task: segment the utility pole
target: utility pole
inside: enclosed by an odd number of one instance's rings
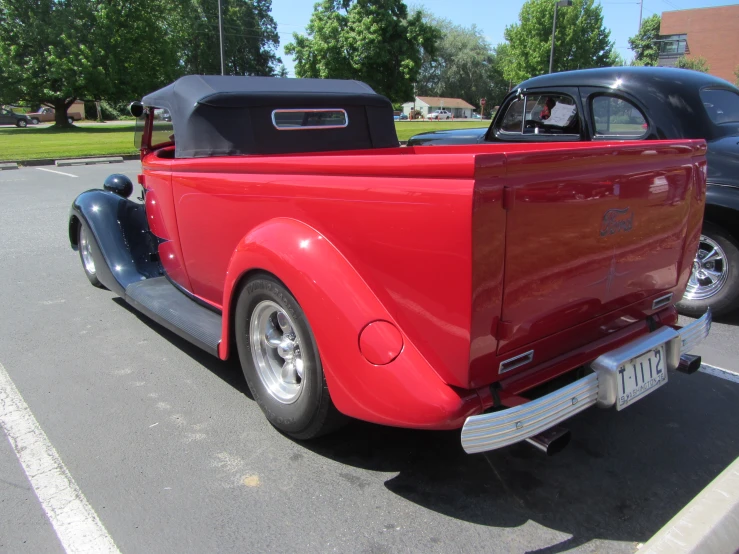
[[[639,25],[638,30],[641,31],[642,22],[643,6],[643,0],[640,0],[640,6]]]
[[[560,0],[555,3],[555,7],[553,21],[553,25],[551,47],[550,54],[549,69],[549,73],[553,73],[553,60],[555,43],[556,23],[557,17],[558,7],[567,7],[572,5],[572,0]]]
[[[222,10],[221,5],[221,0],[218,0],[218,15],[219,33],[220,51],[220,55],[221,75],[224,75],[224,60],[223,37]]]

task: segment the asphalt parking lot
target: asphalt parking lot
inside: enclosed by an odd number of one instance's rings
[[[293,442],[271,428],[250,396],[238,364],[213,358],[137,313],[110,292],[91,288],[67,239],[68,206],[80,191],[99,186],[110,172],[124,172],[135,182],[139,162],[58,169],[52,166],[0,172],[0,306],[0,362],[66,468],[120,552],[538,552],[633,552],[739,455],[739,428],[736,424],[739,382],[707,373],[669,375],[669,384],[623,412],[590,409],[569,422],[573,443],[560,455],[546,459],[525,444],[483,455],[467,455],[460,449],[458,432],[424,432],[387,428],[356,422],[336,434],[308,443]],[[63,548],[8,440],[0,441],[0,552],[63,552]],[[700,351],[708,365],[739,373],[739,314],[717,322]]]

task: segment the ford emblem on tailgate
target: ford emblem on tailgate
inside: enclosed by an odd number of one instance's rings
[[[606,236],[615,234],[619,232],[627,232],[632,230],[634,213],[627,207],[622,209],[610,209],[606,211],[603,217],[600,232],[600,236]]]

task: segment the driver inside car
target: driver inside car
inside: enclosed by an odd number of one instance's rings
[[[539,114],[539,118],[543,121],[549,119],[552,110],[556,104],[556,101],[551,97],[546,97],[544,104],[541,108],[541,110]]]

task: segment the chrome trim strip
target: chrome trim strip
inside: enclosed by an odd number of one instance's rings
[[[681,340],[680,351],[680,355],[688,353],[704,340],[709,334],[712,323],[712,314],[710,308],[703,316],[690,324],[678,330],[678,334]]]
[[[475,453],[498,449],[521,441],[537,434],[596,404],[600,377],[594,373],[554,392],[520,406],[499,411],[467,418],[463,427],[461,435],[462,446],[467,453]]]
[[[665,295],[658,298],[654,300],[652,305],[652,309],[657,309],[669,304],[673,297],[673,293],[669,293]]]
[[[503,361],[499,364],[499,374],[501,374],[518,368],[529,363],[533,360],[534,350],[529,351],[521,354]]]
[[[274,109],[271,114],[272,123],[276,130],[283,131],[309,130],[326,129],[333,129],[344,128],[348,126],[349,120],[347,112],[343,109],[337,108],[307,109]],[[277,125],[275,118],[275,113],[296,113],[299,112],[307,112],[311,113],[328,112],[342,112],[344,116],[345,121],[343,125],[321,125],[292,127],[282,127]]]

